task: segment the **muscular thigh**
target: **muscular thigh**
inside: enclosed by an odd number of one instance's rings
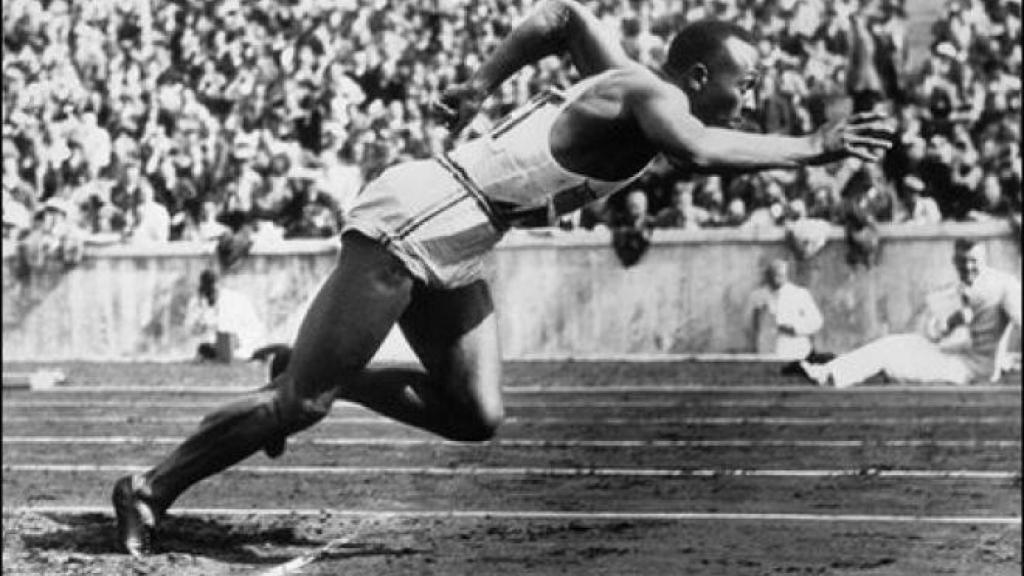
[[[338,263],[307,311],[297,337],[288,369],[295,391],[300,397],[311,398],[327,393],[364,368],[410,301],[413,280],[398,261],[377,243],[358,234],[346,234]]]
[[[441,290],[418,285],[414,290],[412,300],[399,321],[403,334],[431,376],[431,382],[463,406],[501,411],[500,384],[500,353],[497,326],[491,294],[487,282],[480,280],[461,288]]]

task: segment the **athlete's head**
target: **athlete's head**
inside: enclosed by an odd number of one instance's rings
[[[677,34],[671,43],[663,70],[690,98],[692,113],[705,124],[716,126],[736,126],[741,119],[741,112],[745,106],[754,107],[753,90],[759,78],[759,56],[750,34],[744,29],[732,23],[714,20],[703,20],[687,25]]]
[[[978,276],[985,265],[986,257],[985,245],[972,239],[966,238],[960,238],[955,241],[953,263],[962,282],[967,285],[971,285]]]

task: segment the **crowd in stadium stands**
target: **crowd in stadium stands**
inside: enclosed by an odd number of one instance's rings
[[[48,0],[10,0],[3,9],[3,215],[5,238],[21,238],[32,261],[52,254],[73,262],[85,243],[210,240],[241,231],[252,241],[336,235],[348,204],[364,182],[395,161],[433,155],[447,146],[448,132],[429,114],[429,102],[446,86],[466,78],[530,6],[531,0]],[[749,129],[803,135],[829,119],[875,98],[899,122],[899,140],[882,164],[873,167],[854,160],[801,170],[732,177],[684,175],[665,161],[657,164],[631,189],[558,223],[564,228],[625,225],[642,227],[779,226],[805,218],[832,222],[924,222],[1019,217],[1021,190],[1020,132],[1021,8],[1018,0],[950,0],[932,31],[931,55],[915,67],[908,66],[908,25],[901,0],[583,0],[620,38],[629,53],[643,64],[657,65],[673,32],[687,22],[709,17],[736,21],[755,34],[765,65],[757,112],[749,118]],[[552,57],[528,68],[501,87],[468,131],[470,136],[547,85],[568,85],[576,78],[565,61]]]

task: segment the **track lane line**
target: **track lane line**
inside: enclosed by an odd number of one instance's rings
[[[401,447],[441,446],[475,449],[485,446],[516,448],[665,448],[704,447],[738,448],[757,447],[853,448],[874,447],[907,448],[933,447],[940,448],[1021,448],[1021,440],[946,440],[924,439],[852,440],[825,440],[813,439],[767,440],[734,439],[696,440],[567,440],[507,439],[493,440],[481,443],[468,443],[432,438],[300,438],[288,440],[289,445],[305,445],[343,447],[369,446],[374,447],[388,446]],[[5,436],[1,439],[3,444],[111,445],[132,444],[179,444],[187,438],[182,436]]]
[[[851,408],[866,409],[878,407],[893,407],[918,408],[915,397],[902,404],[887,403],[883,406],[869,404],[790,401],[781,398],[772,400],[727,400],[709,399],[698,401],[662,401],[640,400],[631,398],[617,401],[544,401],[524,402],[513,399],[505,403],[506,408],[523,409],[544,408],[548,409],[629,408],[702,408],[713,407],[736,408],[776,408],[799,409]],[[64,399],[42,400],[4,400],[4,408],[110,408],[121,407],[186,408],[211,409],[221,406],[233,398],[226,397],[218,400],[198,401],[116,400],[74,400]],[[989,409],[1020,406],[1020,398],[1000,401],[974,403],[954,406],[958,409],[968,408]],[[335,402],[336,409],[355,408],[369,410],[356,403],[339,400]],[[942,408],[950,405],[939,404],[926,406],[932,408]]]
[[[773,521],[938,524],[971,525],[1021,525],[1021,516],[925,516],[907,515],[763,513],[593,511],[593,512],[506,510],[350,510],[321,508],[311,509],[265,508],[198,508],[173,508],[170,517],[197,516],[247,517],[321,517],[325,515],[361,519],[425,519],[574,520],[608,521],[629,520],[660,521],[749,521],[766,522]],[[73,515],[96,514],[113,517],[113,513],[108,506],[77,505],[73,506],[49,505],[34,505],[17,507],[2,507],[3,514],[62,514]]]
[[[951,416],[872,418],[802,417],[770,417],[750,416],[722,417],[669,417],[647,418],[613,417],[581,418],[545,417],[525,417],[511,416],[504,419],[504,424],[517,424],[628,425],[696,425],[719,426],[761,424],[771,425],[818,426],[856,424],[861,425],[894,425],[957,424],[1006,424],[1021,423],[1020,415],[1013,417],[989,416]],[[136,416],[55,416],[55,420],[64,423],[121,423],[180,424],[197,423],[202,420],[202,416],[160,417]],[[383,416],[328,416],[319,423],[368,424],[400,424],[393,419]],[[21,423],[40,422],[40,417],[14,416],[4,416],[4,422]]]
[[[949,470],[843,469],[685,469],[586,467],[491,467],[483,466],[441,467],[419,466],[239,466],[230,468],[229,472],[265,475],[367,475],[393,474],[448,477],[479,477],[486,476],[509,477],[601,477],[658,478],[739,477],[770,478],[880,477],[927,479],[1011,480],[1021,478],[1021,471]],[[139,465],[64,464],[15,464],[3,463],[3,472],[38,472],[71,473],[96,472],[134,473],[147,471],[150,467]]]
[[[505,387],[502,392],[507,395],[530,394],[608,394],[661,392],[659,393],[695,393],[718,392],[728,393],[763,392],[802,392],[829,395],[841,395],[871,393],[904,393],[911,392],[934,393],[978,393],[1007,392],[1021,393],[1021,384],[1004,384],[967,386],[945,385],[884,385],[855,387],[839,389],[817,387],[809,384],[795,385],[790,384],[768,385],[691,385],[655,384],[651,385],[607,385],[598,386],[576,385],[532,385]],[[68,384],[45,390],[32,391],[31,394],[44,394],[68,392],[93,393],[158,393],[181,394],[189,393],[202,394],[242,394],[258,392],[258,388],[248,388],[233,386],[185,386],[143,385],[82,385]],[[11,392],[20,395],[26,392]]]

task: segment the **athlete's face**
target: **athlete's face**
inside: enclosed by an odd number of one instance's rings
[[[957,250],[954,256],[954,265],[962,282],[967,285],[972,285],[985,264],[985,248],[982,244],[977,244],[967,250]]]
[[[727,39],[719,57],[706,65],[707,77],[699,89],[690,95],[694,114],[707,125],[722,127],[737,127],[742,121],[742,111],[746,108],[752,110],[756,107],[754,90],[759,80],[758,53],[755,47],[734,37]]]

